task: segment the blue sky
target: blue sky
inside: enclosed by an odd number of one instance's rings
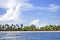
[[[11,23],[16,24],[21,24],[21,23],[25,25],[29,25],[33,24],[37,26],[38,27],[52,24],[53,26],[54,24],[59,25],[60,23],[60,0],[7,0],[9,1],[5,0],[0,0],[0,24],[5,24],[6,23],[13,24]]]

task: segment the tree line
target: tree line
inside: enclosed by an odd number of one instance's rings
[[[13,25],[15,24],[8,25],[10,24],[0,24],[0,31],[60,31],[60,25],[49,25],[43,26],[39,28],[38,28],[34,25],[33,24],[29,26],[23,26],[23,24],[19,25],[17,24]]]

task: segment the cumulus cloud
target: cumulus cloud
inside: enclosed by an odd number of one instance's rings
[[[32,24],[38,27],[40,27],[45,26],[50,24],[43,22],[45,23],[40,22],[40,20],[39,19],[35,19],[31,21],[30,25],[32,25]]]
[[[7,2],[9,5],[8,1],[13,2],[12,4],[14,4],[14,2],[20,2],[18,3],[25,1],[31,1],[29,0],[11,0],[13,1],[9,0],[0,0],[0,8],[7,8]]]
[[[0,8],[7,8],[7,4],[6,6],[8,0],[0,0]]]
[[[21,4],[19,4],[14,0],[9,0],[7,3],[7,7],[8,9],[6,13],[4,13],[6,14],[0,17],[0,21],[8,21],[13,20],[17,20],[19,16],[19,10],[21,6]]]
[[[6,13],[0,17],[0,21],[2,22],[13,21],[18,21],[19,20],[20,22],[21,18],[20,15],[21,17],[21,11],[22,13],[21,8],[22,10],[24,5],[27,7],[25,7],[26,9],[29,4],[26,2],[24,1],[30,1],[28,0],[0,0],[0,8],[7,8],[8,9]],[[4,3],[3,4],[3,2],[4,2]]]
[[[30,24],[31,26],[32,24],[38,26],[40,22],[40,20],[38,19],[34,19],[36,20],[32,20]]]

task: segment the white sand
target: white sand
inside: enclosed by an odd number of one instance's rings
[[[60,31],[0,31],[0,33],[18,33],[21,32],[19,33],[28,32],[60,32]]]

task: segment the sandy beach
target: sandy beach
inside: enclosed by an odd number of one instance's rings
[[[28,32],[60,32],[60,31],[0,31],[0,33],[18,33],[21,32],[19,33]]]

